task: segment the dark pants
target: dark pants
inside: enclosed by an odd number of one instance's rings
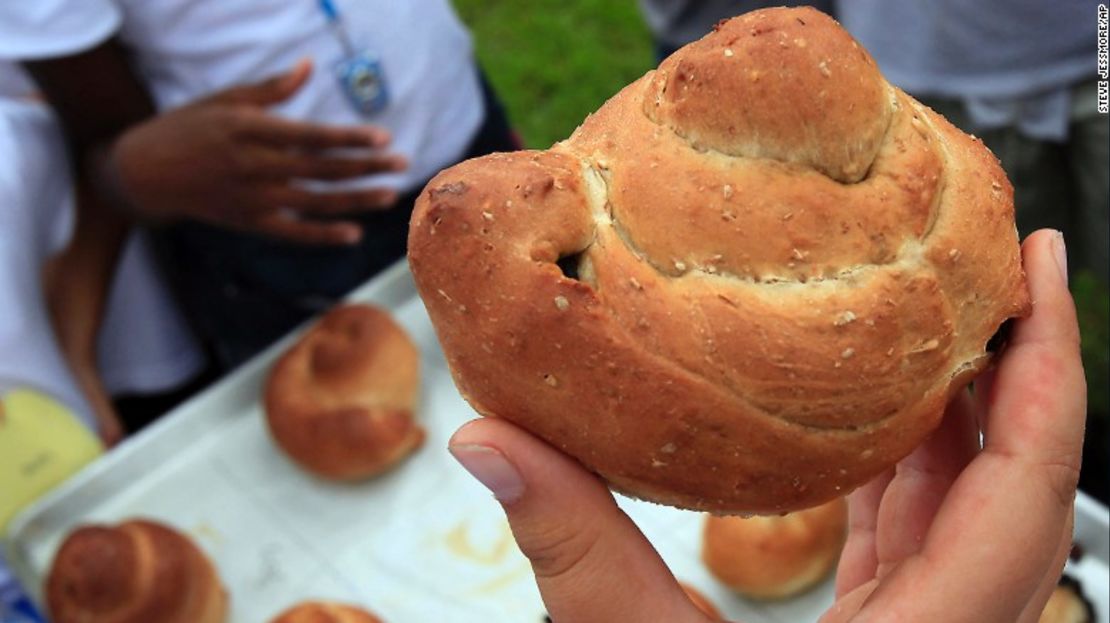
[[[363,227],[363,240],[354,247],[309,246],[297,245],[191,222],[170,227],[159,233],[161,255],[179,301],[198,334],[210,349],[221,368],[226,370],[243,362],[302,322],[330,306],[360,284],[405,255],[408,224],[415,201],[424,184],[399,199],[397,206],[387,211],[369,213],[358,217]],[[512,151],[520,147],[509,126],[503,107],[483,78],[486,117],[462,158],[467,159],[498,151]]]

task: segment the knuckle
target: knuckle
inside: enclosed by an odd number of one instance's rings
[[[329,230],[325,229],[310,228],[310,229],[299,231],[298,239],[302,242],[308,244],[326,244],[331,242],[334,238]]]
[[[267,93],[278,90],[282,78],[276,76],[260,81],[255,85],[255,89],[263,93]]]
[[[336,173],[345,177],[353,177],[365,174],[370,169],[364,161],[353,159],[338,159],[334,168]]]
[[[321,159],[313,163],[311,167],[311,171],[312,176],[322,179],[334,179],[343,177],[345,173],[344,164],[343,162],[336,160]]]
[[[357,195],[342,193],[343,194],[320,195],[318,198],[317,208],[331,212],[342,213],[349,212],[357,209],[360,204]]]
[[[249,125],[251,117],[249,110],[240,106],[229,105],[219,107],[215,113],[216,119],[226,127],[232,133],[237,135],[245,132]]]
[[[239,205],[243,206],[243,212],[248,213],[263,213],[278,208],[282,207],[286,200],[282,194],[274,189],[268,188],[258,188],[253,190],[250,194],[244,194],[239,201]]]
[[[520,543],[521,550],[531,562],[536,576],[542,579],[555,579],[566,575],[580,566],[598,544],[600,535],[593,531],[575,529],[572,525],[558,524],[521,538]]]
[[[254,178],[259,172],[259,167],[257,161],[249,151],[245,149],[238,148],[228,150],[228,156],[232,169],[239,175],[246,178]]]
[[[309,191],[304,191],[297,194],[296,206],[299,210],[309,212],[318,212],[322,210],[326,210],[331,202],[328,196]]]
[[[1052,492],[1054,501],[1058,502],[1063,508],[1071,508],[1074,502],[1080,475],[1080,456],[1064,456],[1057,460],[1043,462],[1038,466],[1048,488]]]
[[[259,213],[255,211],[238,207],[238,205],[244,205],[241,203],[234,207],[230,206],[225,206],[218,214],[221,221],[234,226],[246,226],[251,225],[262,220]]]
[[[377,191],[367,196],[366,201],[370,207],[386,207],[392,205],[393,201],[393,195],[387,191]]]
[[[322,130],[313,126],[301,126],[297,132],[297,142],[306,147],[313,148],[317,148],[330,146],[327,134]]]

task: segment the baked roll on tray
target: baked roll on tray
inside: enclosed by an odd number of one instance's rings
[[[358,607],[344,604],[316,601],[300,603],[285,611],[271,621],[271,623],[383,623],[381,619]]]
[[[412,271],[460,391],[480,414],[509,419],[568,453],[627,495],[671,505],[720,513],[778,513],[817,505],[846,494],[908,454],[939,423],[947,400],[990,362],[986,345],[1005,320],[1030,310],[1013,216],[1012,187],[988,148],[885,81],[871,57],[834,20],[810,8],[760,10],[727,21],[615,95],[564,141],[545,151],[497,154],[461,163],[437,175],[420,196],[411,222],[408,252]]]
[[[1095,623],[1097,619],[1092,604],[1084,594],[1078,581],[1068,575],[1062,575],[1058,585],[1054,590],[1039,618],[1037,623]]]
[[[212,564],[201,550],[186,536],[163,524],[147,520],[130,520],[115,526],[92,525],[79,527],[67,536],[56,555],[49,572],[45,589],[46,604],[52,623],[223,623],[227,617],[228,597]]]
[[[735,592],[752,598],[769,600],[789,598],[810,589],[830,575],[837,563],[847,536],[848,516],[847,502],[840,498],[817,507],[783,515],[743,517],[707,515],[704,523],[701,555],[705,565],[716,578]]]
[[[385,310],[366,304],[346,304],[329,311],[296,342],[276,363],[266,383],[264,401],[267,421],[272,437],[288,456],[305,469],[321,477],[338,480],[366,479],[387,470],[417,449],[423,442],[424,432],[414,419],[419,390],[419,352],[409,337]]]

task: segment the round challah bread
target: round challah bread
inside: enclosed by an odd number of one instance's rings
[[[227,617],[228,600],[215,571],[205,555],[185,536],[162,524],[143,520],[131,520],[114,527],[86,526],[77,529],[66,538],[54,560],[46,584],[46,603],[53,623],[222,623]]]
[[[1029,305],[1013,219],[1012,189],[997,161],[984,146],[886,82],[867,53],[832,19],[812,9],[769,9],[734,18],[675,54],[611,99],[571,136],[548,151],[493,155],[459,164],[439,174],[421,195],[411,223],[408,258],[460,392],[483,415],[507,418],[575,457],[626,494],[671,505],[717,512],[767,513],[809,507],[845,494],[908,454],[938,423],[948,398],[989,362],[986,344],[1005,319],[1026,313]]]
[[[306,602],[293,607],[279,615],[270,623],[382,623],[380,619],[357,607],[334,603],[316,602]]]
[[[275,365],[266,384],[264,402],[270,432],[281,448],[302,467],[322,477],[343,480],[366,478],[387,470],[421,445],[425,435],[413,417],[419,389],[419,352],[402,328],[384,311],[369,305],[347,304],[327,312]]]

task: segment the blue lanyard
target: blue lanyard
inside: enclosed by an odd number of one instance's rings
[[[335,33],[347,56],[353,56],[355,53],[355,49],[346,28],[339,10],[332,0],[318,0],[318,4],[326,19],[329,25]]]
[[[329,22],[340,21],[340,14],[338,9],[332,0],[319,0],[319,5]]]

